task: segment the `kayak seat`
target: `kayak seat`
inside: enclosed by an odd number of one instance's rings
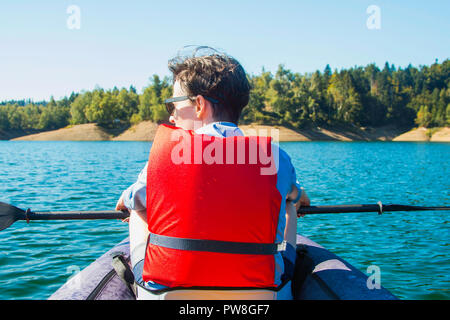
[[[233,290],[229,289],[223,290],[195,289],[176,289],[168,291],[151,291],[136,283],[136,299],[139,300],[292,300],[291,287],[291,281],[289,281],[278,291],[266,289],[245,289]]]
[[[142,279],[142,273],[144,260],[142,260],[133,267],[135,295],[137,300],[291,300],[292,298],[291,281],[285,281],[277,290],[253,288],[249,289],[231,289],[187,288],[169,288],[165,286],[157,284],[151,284],[145,283]]]

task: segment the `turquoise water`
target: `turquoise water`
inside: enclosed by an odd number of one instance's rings
[[[371,203],[375,202],[426,205],[450,205],[450,143],[350,142],[291,142],[280,144],[291,156],[302,185],[307,189],[313,205]],[[365,273],[370,265],[377,265],[381,271],[381,284],[402,299],[450,299],[450,263],[449,259],[450,227],[448,212],[411,212],[407,213],[387,213],[379,216],[375,213],[324,215],[307,216],[299,220],[299,231],[334,252]],[[59,210],[112,210],[123,189],[134,181],[147,160],[150,143],[142,142],[50,142],[0,141],[0,201],[36,211]],[[85,267],[127,235],[127,223],[113,221],[32,222],[28,225],[21,221],[0,232],[0,299],[46,299],[75,272]]]

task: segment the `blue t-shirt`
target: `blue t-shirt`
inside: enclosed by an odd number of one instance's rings
[[[301,195],[301,191],[300,186],[297,180],[295,170],[291,162],[289,155],[276,144],[272,143],[272,153],[274,157],[276,167],[277,181],[276,186],[283,200],[291,191],[294,184],[298,190],[298,195],[294,202],[298,201]],[[124,191],[122,195],[124,201],[124,205],[131,210],[142,210],[146,209],[146,201],[147,163],[144,168],[140,173],[136,182]],[[219,137],[240,136],[244,135],[242,131],[233,123],[229,122],[214,122],[195,130],[196,133]],[[286,201],[281,201],[276,239],[276,243],[281,243],[284,239],[284,232],[286,225]],[[281,276],[284,271],[284,266],[281,255],[277,254],[275,257],[275,276],[274,283],[278,285],[281,283]]]

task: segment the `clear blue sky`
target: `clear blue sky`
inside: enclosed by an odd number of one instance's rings
[[[168,75],[167,62],[182,46],[190,44],[204,44],[220,48],[238,59],[249,73],[258,74],[264,65],[266,70],[275,71],[279,63],[294,71],[302,73],[323,70],[326,64],[338,69],[375,62],[381,68],[387,60],[397,66],[417,65],[431,65],[437,58],[441,62],[450,56],[449,24],[450,1],[398,0],[323,0],[319,1],[283,0],[240,0],[140,1],[136,0],[120,1],[56,0],[52,1],[34,0],[25,1],[1,0],[0,5],[0,100],[31,98],[35,100],[48,99],[52,95],[57,99],[74,91],[91,90],[97,85],[104,88],[135,86],[140,92],[152,74]],[[380,29],[368,29],[366,22],[370,16],[366,11],[371,4],[380,8]],[[70,16],[66,11],[71,4],[80,8],[80,29],[69,29],[66,24]]]

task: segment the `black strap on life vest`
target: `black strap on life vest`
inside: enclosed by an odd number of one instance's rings
[[[220,253],[240,254],[261,255],[273,255],[280,251],[284,251],[286,248],[286,242],[278,244],[276,243],[255,243],[237,242],[225,241],[211,240],[195,239],[181,238],[161,235],[150,233],[147,245],[150,244],[162,247],[181,250],[194,251],[202,251]]]

